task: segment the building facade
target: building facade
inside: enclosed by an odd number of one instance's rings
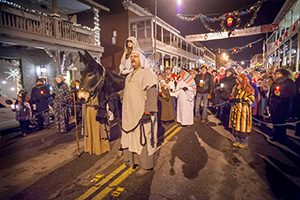
[[[59,0],[46,0],[37,2],[29,0],[25,1],[12,1],[0,0],[1,5],[0,16],[0,76],[1,94],[12,98],[16,96],[16,92],[22,88],[29,92],[34,85],[36,78],[42,78],[46,83],[51,84],[54,80],[55,75],[60,74],[66,76],[68,81],[78,79],[80,75],[79,68],[83,67],[79,60],[78,51],[88,50],[95,58],[100,59],[104,50],[100,41],[99,12],[105,10],[106,13],[109,9],[92,1],[80,0],[71,0],[67,1]],[[77,19],[78,15],[83,12],[91,12],[94,16],[89,19],[95,23],[90,27],[78,24]]]
[[[106,30],[110,31],[102,41],[111,41],[110,45],[105,42],[104,47],[106,50],[103,56],[103,62],[104,66],[109,66],[110,63],[113,63],[113,70],[118,71],[121,57],[124,50],[124,43],[129,36],[133,36],[137,38],[140,46],[145,53],[151,66],[159,66],[162,71],[165,67],[178,68],[184,67],[185,68],[194,68],[202,64],[206,64],[209,66],[215,66],[215,54],[203,46],[199,47],[188,41],[181,35],[179,30],[176,29],[158,17],[153,16],[150,12],[139,6],[131,1],[123,1],[123,7],[118,11],[108,13],[102,17],[104,20],[102,27]],[[107,51],[107,49],[111,49],[111,51]]]
[[[250,61],[250,67],[262,67],[263,65],[263,54],[257,54],[253,56]]]
[[[266,61],[265,65],[269,66],[288,67],[294,71],[299,71],[300,37],[300,0],[287,0],[278,14],[273,23],[275,24],[279,24],[279,30],[272,33],[268,38],[266,42]]]

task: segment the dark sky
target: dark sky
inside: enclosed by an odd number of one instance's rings
[[[202,13],[208,15],[214,13],[224,13],[245,7],[245,6],[250,5],[258,1],[259,0],[182,0],[181,13],[186,14],[195,14]],[[198,19],[192,22],[187,22],[183,21],[176,16],[178,9],[176,0],[158,0],[158,16],[168,23],[170,24],[180,31],[183,36],[190,34],[204,33],[208,32]],[[272,23],[285,1],[286,0],[269,0],[264,2],[261,9],[258,14],[254,24],[255,26],[259,25]],[[204,45],[210,48],[223,48],[228,49],[234,47],[243,46],[262,37],[266,37],[266,34],[236,38],[203,42]],[[235,60],[250,60],[253,55],[262,52],[262,41],[250,48],[248,48],[242,52],[231,56]],[[154,13],[154,0],[132,0],[132,1]],[[120,0],[96,0],[106,6],[111,7],[123,1]]]

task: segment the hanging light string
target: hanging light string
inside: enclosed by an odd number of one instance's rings
[[[221,31],[225,31],[227,30],[226,25],[225,27],[225,22],[228,17],[229,16],[233,17],[236,21],[235,29],[236,28],[241,28],[250,27],[254,22],[257,17],[257,14],[259,10],[260,10],[263,3],[264,2],[268,0],[261,0],[250,6],[249,5],[245,8],[242,8],[231,12],[225,13],[217,17],[208,17],[208,15],[203,15],[205,14],[200,13],[196,15],[178,14],[177,13],[177,17],[185,21],[189,22],[200,19],[200,21],[205,27],[205,28],[211,32],[220,32],[220,30],[215,29],[210,27],[207,23],[212,23],[219,22],[220,28],[221,26]],[[241,27],[240,25],[241,19],[241,17],[251,14],[252,12],[253,14],[248,22]],[[209,15],[213,15],[215,14],[211,14]]]
[[[263,37],[259,39],[249,43],[246,45],[239,47],[235,47],[228,49],[213,49],[211,48],[212,51],[217,51],[219,50],[228,52],[232,54],[236,54],[239,53],[248,48],[250,48],[254,45],[258,43],[264,39]]]

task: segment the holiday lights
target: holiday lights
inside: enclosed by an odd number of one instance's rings
[[[223,52],[226,51],[226,52],[230,52],[232,54],[236,54],[246,49],[247,48],[251,48],[253,45],[258,43],[264,39],[265,38],[261,38],[248,44],[240,47],[235,47],[228,49],[222,49]],[[219,51],[220,53],[221,49],[217,49],[218,53]],[[215,50],[216,52],[216,49],[212,49],[210,50]],[[224,53],[223,56],[224,58]]]
[[[200,19],[201,23],[205,26],[205,28],[211,32],[220,32],[220,30],[215,29],[210,27],[207,23],[213,23],[218,22],[221,28],[221,31],[230,31],[239,27],[242,28],[249,27],[254,24],[255,18],[256,20],[258,11],[261,9],[262,3],[267,0],[261,0],[259,1],[253,5],[245,9],[242,9],[223,14],[217,17],[207,17],[209,16],[203,14],[191,15],[177,14],[177,17],[183,20],[184,21],[190,22],[195,20]],[[241,18],[242,17],[250,14],[253,13],[249,21],[242,26],[240,26]]]
[[[93,28],[94,34],[95,44],[96,46],[100,46],[100,31],[99,16],[99,9],[95,8],[93,8],[94,16],[94,30]]]

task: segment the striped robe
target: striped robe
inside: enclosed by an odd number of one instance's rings
[[[255,100],[255,99],[254,95],[246,92],[241,89],[234,87],[233,89],[234,99],[239,99],[239,103],[235,103],[231,108],[229,122],[229,128],[233,128],[236,131],[247,133],[250,133],[252,129],[252,108],[251,106]]]

